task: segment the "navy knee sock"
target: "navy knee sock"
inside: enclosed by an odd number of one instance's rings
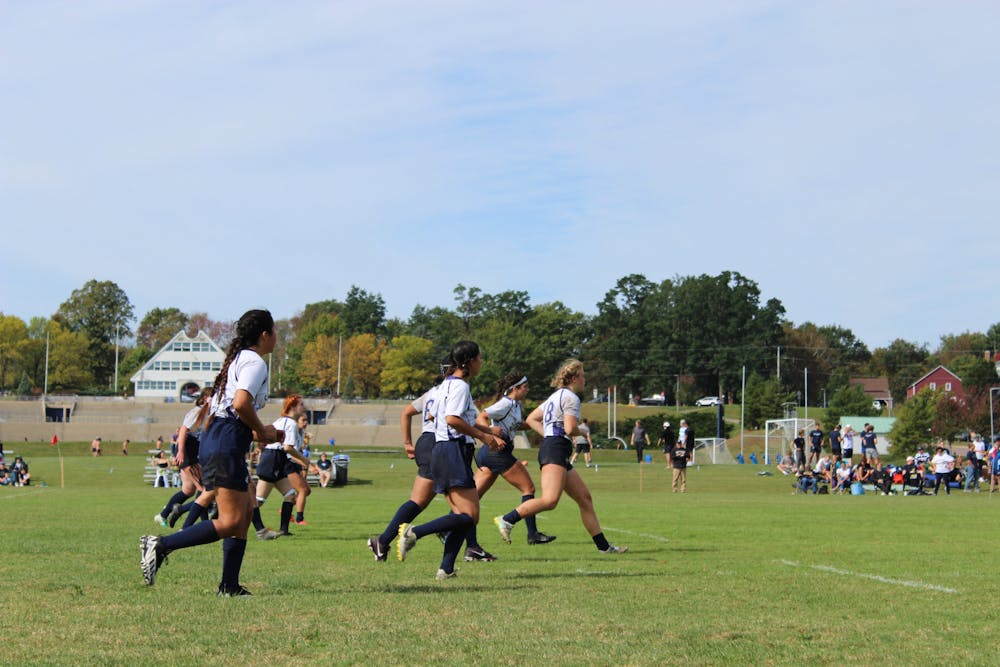
[[[190,496],[182,491],[177,491],[170,499],[161,511],[160,513],[161,517],[165,518],[169,515],[170,511],[174,504],[182,504]]]
[[[194,525],[203,516],[207,516],[207,509],[201,505],[193,502],[189,504],[190,508],[182,530],[185,530]]]
[[[204,522],[166,536],[159,539],[161,544],[169,551],[191,547],[209,543],[219,540],[219,537],[213,522]]]
[[[509,523],[513,525],[520,521],[522,518],[520,514],[516,510],[512,510],[512,511],[503,516],[502,518]]]
[[[408,500],[399,507],[383,533],[379,537],[379,542],[384,546],[389,546],[398,534],[399,525],[403,523],[410,523],[414,519],[422,512],[422,508],[412,500]]]
[[[448,537],[445,542],[443,557],[441,563],[441,569],[448,573],[454,572],[455,563],[463,542],[467,539],[468,530],[475,527],[475,523],[469,515],[465,514],[453,515],[450,517],[455,517],[455,526],[451,528]]]
[[[478,542],[477,529],[476,523],[473,523],[466,532],[465,540],[467,548],[483,550],[481,546]]]
[[[606,550],[610,547],[609,543],[602,532],[598,534],[591,537],[597,548],[602,551]]]
[[[535,515],[531,515],[524,518],[528,536],[532,536],[538,533]],[[533,494],[522,496],[522,503],[534,498]]]
[[[265,526],[262,520],[259,506],[254,508],[252,515],[252,523],[256,531],[264,530]]]
[[[445,515],[424,524],[413,527],[413,531],[418,539],[423,537],[429,534],[441,532],[449,532],[458,530],[462,539],[464,540],[467,527],[472,520],[467,514],[456,514],[450,513]]]
[[[283,502],[281,509],[281,517],[280,530],[288,533],[289,525],[294,507],[294,502]]]
[[[233,537],[228,537],[223,540],[223,557],[222,561],[223,569],[221,582],[224,589],[233,590],[239,587],[239,577],[247,543],[246,539],[240,539]]]

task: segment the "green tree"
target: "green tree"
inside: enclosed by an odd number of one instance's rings
[[[86,371],[92,373],[93,379],[102,386],[109,384],[113,370],[116,341],[132,336],[131,326],[134,321],[134,309],[125,292],[112,281],[99,281],[91,279],[81,288],[73,291],[69,298],[59,306],[55,318],[63,322],[69,331],[83,334],[86,338],[92,367]]]
[[[467,336],[461,318],[450,310],[440,307],[427,308],[418,304],[413,310],[407,323],[406,330],[407,334],[426,339],[431,340],[433,344],[433,355],[436,360],[440,361],[446,356],[452,345]]]
[[[889,379],[890,391],[896,405],[905,401],[908,387],[926,373],[929,354],[925,347],[916,344],[902,339],[896,339],[887,348],[878,348],[873,352],[870,364],[870,374],[874,376],[884,376]]]
[[[380,294],[372,294],[352,284],[345,300],[344,307],[339,316],[344,321],[345,335],[352,336],[359,334],[371,334],[380,335],[384,332],[385,320],[385,302]]]
[[[433,344],[430,340],[408,335],[401,335],[392,339],[382,356],[383,367],[381,374],[381,394],[387,396],[400,396],[410,394],[420,394],[427,390],[437,373],[438,365],[433,355]]]
[[[130,379],[137,371],[153,357],[156,351],[143,345],[139,345],[129,349],[122,359],[119,365],[119,387],[131,387],[133,395],[135,387],[130,385]]]
[[[825,421],[832,425],[840,422],[843,415],[856,416],[877,416],[878,412],[874,408],[872,399],[867,395],[861,385],[853,385],[839,388],[830,399]]]
[[[935,428],[935,422],[937,418],[937,405],[942,400],[943,392],[924,390],[908,400],[899,407],[896,420],[889,434],[889,438],[893,444],[893,451],[896,456],[903,456],[915,453],[919,446],[929,444],[942,435]]]
[[[747,379],[744,407],[744,418],[746,425],[752,428],[763,428],[768,419],[781,419],[784,415],[783,404],[794,401],[794,394],[786,391],[776,379],[765,379],[754,373]]]
[[[154,350],[158,350],[180,331],[186,329],[189,321],[189,317],[177,308],[173,307],[161,309],[157,307],[149,311],[142,319],[136,331],[136,338],[138,345]]]
[[[16,385],[19,381],[22,374],[17,364],[17,348],[20,342],[28,338],[28,327],[24,321],[15,316],[0,314],[0,389],[7,389]]]

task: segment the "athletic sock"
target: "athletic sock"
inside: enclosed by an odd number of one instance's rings
[[[217,541],[219,537],[213,522],[204,522],[160,538],[160,543],[165,547],[168,552],[171,551],[209,543]]]
[[[254,507],[252,515],[252,523],[256,531],[264,530],[265,526],[261,518],[260,507]]]
[[[465,514],[452,515],[454,527],[451,528],[448,536],[445,542],[443,558],[441,564],[441,569],[448,573],[454,572],[455,563],[463,542],[467,539],[468,530],[475,527],[475,523],[469,515]]]
[[[240,539],[233,537],[228,537],[223,540],[223,556],[222,563],[223,567],[222,578],[222,585],[224,590],[236,590],[239,586],[239,577],[247,543],[246,539]]]
[[[304,512],[296,512],[296,514],[295,518],[296,522],[300,522],[304,521]]]
[[[602,532],[596,535],[592,536],[592,539],[599,550],[604,551],[610,547],[609,543]]]
[[[528,536],[532,536],[538,533],[535,515],[531,515],[524,518]],[[534,494],[522,495],[522,503],[534,498]]]
[[[462,540],[465,540],[465,532],[471,519],[467,514],[456,514],[450,513],[431,521],[411,528],[418,539],[433,533],[458,531]]]
[[[195,502],[189,504],[189,512],[182,529],[185,530],[197,523],[200,518],[207,515],[207,508]]]
[[[183,503],[188,497],[188,495],[182,491],[177,491],[170,499],[160,513],[160,517],[167,518],[173,505]]]
[[[281,517],[280,530],[283,532],[288,532],[289,525],[294,507],[294,502],[283,502],[281,508]]]
[[[482,546],[478,543],[477,530],[477,525],[473,522],[466,532],[465,540],[467,548],[473,549],[482,550]]]
[[[403,523],[409,523],[421,513],[422,509],[418,504],[411,500],[408,500],[400,506],[382,534],[378,538],[381,545],[388,546],[397,537],[399,525]]]
[[[510,512],[502,517],[507,523],[514,524],[518,523],[522,518],[516,509]]]

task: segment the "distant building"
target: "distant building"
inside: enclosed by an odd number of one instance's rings
[[[961,378],[943,366],[939,366],[934,369],[919,379],[907,389],[907,400],[925,389],[936,390],[942,390],[950,393],[960,399],[964,399],[964,392]]]
[[[225,353],[203,330],[191,338],[182,330],[165,345],[138,371],[130,378],[135,387],[135,397],[139,399],[194,401],[202,388],[212,385],[225,359]]]
[[[858,377],[849,379],[849,385],[862,387],[866,396],[874,402],[879,401],[882,407],[888,407],[891,413],[893,405],[893,401],[890,390],[888,378],[884,377]]]

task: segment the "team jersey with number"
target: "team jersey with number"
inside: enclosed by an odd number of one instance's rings
[[[544,437],[557,436],[566,436],[564,424],[564,417],[568,414],[580,419],[581,400],[575,393],[565,388],[560,388],[549,397],[542,405],[543,425]]]
[[[435,432],[434,411],[433,413],[435,403],[434,396],[437,386],[430,389],[410,404],[415,411],[421,414],[422,420],[422,428],[421,433]]]
[[[508,441],[512,440],[518,427],[522,422],[522,408],[520,403],[504,395],[496,402],[485,409],[491,420],[492,425],[501,427],[503,433],[502,437]]]
[[[301,450],[302,437],[297,424],[296,420],[286,416],[282,416],[273,422],[273,426],[278,430],[284,431],[285,437],[283,441],[271,443],[267,444],[265,448],[281,450],[290,445],[297,449]]]
[[[472,438],[459,432],[447,424],[447,416],[457,416],[470,425],[475,424],[476,410],[468,383],[460,378],[452,376],[445,379],[436,389],[433,399],[433,415],[435,438],[440,442],[448,440],[463,439],[467,442],[473,442]]]

